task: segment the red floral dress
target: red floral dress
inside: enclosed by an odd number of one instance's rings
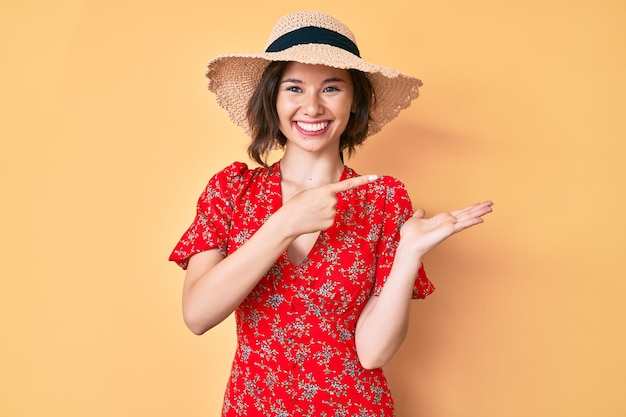
[[[370,296],[379,294],[392,265],[401,226],[412,214],[412,207],[404,185],[393,177],[382,177],[374,182],[339,194],[336,221],[332,227],[321,233],[305,260],[299,265],[291,264],[285,251],[236,310],[237,347],[225,395],[222,416],[305,417],[389,417],[394,415],[393,401],[382,369],[366,370],[360,365],[355,346],[355,327],[360,314]],[[190,256],[209,249],[217,249],[226,257],[247,241],[282,204],[279,162],[269,168],[249,169],[244,163],[234,163],[215,175],[199,198],[196,217],[169,257],[185,269]],[[434,290],[421,267],[414,286],[413,298],[424,298]],[[342,179],[358,176],[353,170],[347,167],[343,170]]]

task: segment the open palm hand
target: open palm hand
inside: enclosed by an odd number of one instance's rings
[[[483,216],[491,212],[493,203],[490,200],[447,213],[439,213],[429,218],[425,218],[425,213],[423,209],[416,210],[411,218],[407,220],[401,229],[401,242],[408,244],[414,254],[420,256],[424,255],[435,247],[448,237],[461,231],[483,222]]]

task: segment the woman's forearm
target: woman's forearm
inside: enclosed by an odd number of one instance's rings
[[[196,334],[201,334],[218,324],[231,314],[234,310],[247,296],[293,240],[295,236],[289,233],[278,211],[245,243],[229,256],[225,258],[220,255],[216,249],[194,255],[190,258],[183,289],[183,314],[186,325]]]
[[[378,296],[371,297],[358,320],[355,339],[357,352],[362,366],[368,369],[380,368],[386,364],[400,347],[407,333],[412,293],[415,279],[421,264],[421,258],[415,257],[401,243],[398,248],[391,271],[383,288]]]

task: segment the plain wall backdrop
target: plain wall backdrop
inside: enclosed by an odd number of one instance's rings
[[[359,172],[395,175],[405,182],[415,204],[432,214],[489,198],[497,204],[485,224],[445,242],[424,260],[437,292],[413,305],[409,338],[386,369],[396,399],[398,416],[458,417],[587,416],[618,417],[626,416],[626,215],[626,104],[626,3],[620,0],[531,0],[524,2],[442,0],[320,1],[313,3],[238,1],[1,0],[0,5],[0,415],[8,417],[137,417],[218,416],[234,348],[234,323],[231,318],[200,338],[183,325],[180,303],[183,272],[165,259],[194,216],[195,202],[210,176],[234,160],[246,161],[247,139],[206,90],[205,64],[217,54],[261,51],[277,18],[292,11],[314,9],[334,14],[354,31],[364,58],[423,78],[422,96],[379,134],[371,138],[348,164]]]

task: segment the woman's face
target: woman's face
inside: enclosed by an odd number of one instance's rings
[[[280,129],[287,139],[288,148],[293,146],[298,147],[308,152],[321,152],[328,151],[336,155],[339,149],[340,137],[348,123],[353,105],[353,84],[348,71],[320,65],[311,65],[293,62],[286,67],[280,81],[276,103]]]

